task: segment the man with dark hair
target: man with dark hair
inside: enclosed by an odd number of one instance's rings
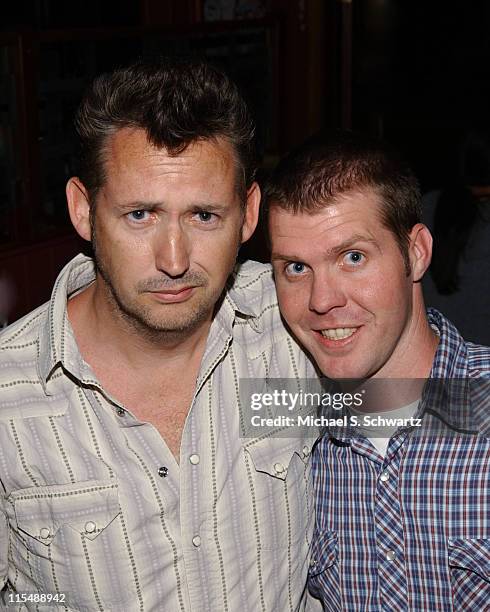
[[[300,610],[305,597],[308,546],[312,530],[309,473],[310,449],[308,439],[240,439],[243,412],[238,387],[240,378],[306,377],[314,369],[281,323],[270,267],[249,261],[233,273],[238,246],[250,237],[257,223],[260,191],[254,180],[254,125],[236,88],[223,73],[204,63],[167,60],[153,64],[140,63],[97,78],[83,100],[76,119],[82,149],[80,175],[69,180],[66,191],[71,220],[79,235],[93,243],[94,259],[78,256],[59,274],[50,302],[6,329],[0,338],[1,363],[0,386],[0,584],[8,601],[23,601],[35,609],[140,611],[265,611]]]
[[[324,374],[346,390],[356,389],[370,396],[361,407],[345,410],[346,419],[329,420],[312,456],[316,503],[316,520],[309,574],[310,592],[321,600],[324,610],[412,610],[485,610],[490,602],[489,550],[490,482],[489,399],[490,349],[465,342],[451,323],[440,312],[425,308],[420,281],[430,262],[432,241],[428,229],[420,223],[420,197],[414,173],[385,144],[353,133],[340,131],[308,141],[280,162],[266,189],[274,273],[281,311],[296,338],[308,350]]]

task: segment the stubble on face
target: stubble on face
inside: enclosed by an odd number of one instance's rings
[[[216,294],[208,289],[210,283],[204,273],[194,270],[189,270],[183,275],[177,278],[169,278],[163,275],[139,281],[135,288],[135,296],[150,292],[162,291],[184,287],[192,286],[200,289],[193,300],[191,309],[187,308],[182,312],[176,312],[172,315],[170,309],[176,310],[175,305],[161,304],[161,316],[156,316],[155,309],[140,303],[136,300],[126,296],[117,287],[112,273],[104,255],[98,244],[95,214],[91,226],[91,239],[96,272],[98,276],[103,282],[104,292],[109,306],[115,317],[122,320],[140,336],[155,342],[176,342],[191,335],[208,320],[211,320],[215,312],[219,309],[224,295],[224,288],[220,294]],[[236,237],[234,251],[237,255],[240,247],[241,227]]]
[[[159,341],[183,339],[208,328],[222,296],[225,285],[233,269],[241,240],[246,207],[241,207],[237,197],[235,157],[232,147],[225,141],[206,141],[193,143],[181,154],[174,156],[148,142],[146,133],[139,129],[122,129],[116,133],[108,144],[106,180],[97,197],[96,206],[91,209],[91,236],[97,275],[95,307],[108,310],[111,319],[137,336],[149,337]],[[177,219],[182,231],[182,241],[175,261],[175,236],[165,235]],[[142,206],[148,217],[148,223],[136,224],[127,216],[135,209],[135,205]],[[196,211],[207,210],[208,204],[215,217],[215,222],[205,225],[196,217]],[[162,294],[190,289],[187,298],[172,300]]]

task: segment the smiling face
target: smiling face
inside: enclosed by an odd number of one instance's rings
[[[378,196],[371,190],[343,193],[331,204],[313,214],[287,212],[272,203],[269,217],[272,251],[272,260],[281,312],[298,340],[311,354],[324,374],[332,378],[366,378],[372,376],[389,377],[403,372],[404,363],[409,363],[416,349],[418,312],[423,306],[422,300],[417,299],[417,317],[413,316],[414,291],[413,274],[407,275],[404,260],[394,236],[381,222]],[[425,241],[425,227],[417,226],[412,232],[421,231]],[[410,246],[409,257],[414,257]]]
[[[223,140],[197,142],[188,146],[181,154],[173,156],[149,143],[143,130],[126,128],[117,131],[106,147],[106,181],[98,195],[93,219],[92,238],[98,271],[96,289],[117,313],[144,331],[177,333],[187,335],[212,318],[213,311],[235,262],[238,246],[252,234],[257,220],[258,190],[256,184],[249,190],[246,209],[242,208],[236,186],[236,164],[232,147]],[[86,240],[92,236],[88,217],[88,204],[83,186],[73,178],[67,189],[72,219],[79,232]]]

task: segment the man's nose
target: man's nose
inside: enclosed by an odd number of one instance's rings
[[[334,308],[346,306],[347,299],[343,284],[335,273],[328,274],[327,272],[315,273],[312,281],[309,304],[309,309],[322,315]]]
[[[190,258],[190,242],[179,222],[177,221],[169,224],[159,232],[156,238],[157,243],[155,247],[155,261],[157,269],[170,277],[179,277],[186,273],[189,268]]]

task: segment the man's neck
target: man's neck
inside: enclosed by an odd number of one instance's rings
[[[194,393],[211,321],[206,321],[191,333],[180,337],[161,334],[139,334],[137,328],[128,324],[125,317],[118,316],[113,304],[101,302],[96,297],[96,282],[84,291],[73,297],[68,303],[68,314],[80,353],[107,394],[126,408],[140,421],[150,423],[157,429],[175,458],[179,463],[181,438]]]
[[[430,326],[428,322],[424,303],[421,295],[414,300],[412,315],[409,322],[400,339],[387,366],[376,373],[375,378],[420,379],[425,379],[429,377],[439,341],[438,336]]]
[[[97,281],[68,301],[68,316],[82,355],[90,365],[94,355],[98,354],[97,362],[104,355],[110,356],[121,365],[136,370],[154,370],[160,367],[168,367],[171,363],[178,364],[202,359],[211,323],[211,320],[205,321],[197,328],[188,333],[170,333],[164,332],[144,333],[130,323],[98,289],[97,291]]]

